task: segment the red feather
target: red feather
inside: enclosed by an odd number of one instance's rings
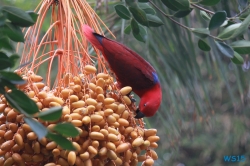
[[[155,69],[145,60],[135,52],[123,45],[117,42],[95,33],[92,30],[89,26],[83,24],[83,31],[87,39],[97,48],[102,52],[110,67],[117,77],[117,81],[121,87],[127,86],[131,86],[134,92],[140,97],[141,97],[141,101],[145,100],[145,102],[152,100],[151,104],[155,107],[150,109],[157,109],[144,115],[149,116],[155,113],[159,106],[161,101],[161,90],[158,78]],[[157,98],[153,100],[150,98]],[[156,99],[160,101],[155,102]],[[147,98],[144,97],[147,96]]]

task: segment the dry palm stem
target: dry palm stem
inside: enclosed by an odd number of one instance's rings
[[[75,151],[68,151],[61,148],[54,142],[45,138],[39,141],[36,135],[23,120],[21,115],[9,106],[4,96],[0,96],[0,110],[3,114],[0,117],[0,155],[5,157],[0,158],[0,165],[42,165],[51,166],[60,165],[64,166],[83,165],[137,165],[138,162],[143,162],[142,165],[147,166],[153,165],[154,161],[158,158],[156,152],[151,148],[157,148],[157,142],[160,138],[156,135],[157,129],[144,129],[143,120],[135,120],[133,113],[136,107],[127,95],[131,90],[130,86],[118,90],[114,84],[113,78],[108,72],[108,68],[105,64],[98,51],[96,50],[97,57],[89,55],[88,44],[85,38],[81,32],[81,24],[87,24],[94,28],[95,32],[102,33],[99,23],[101,21],[93,10],[85,0],[43,0],[36,9],[39,15],[37,23],[28,29],[25,37],[26,41],[23,50],[21,64],[31,61],[31,63],[17,71],[23,78],[27,80],[27,84],[18,87],[22,90],[33,100],[34,100],[41,111],[45,111],[49,108],[55,106],[63,106],[62,118],[56,122],[45,122],[40,119],[36,119],[51,130],[56,123],[63,122],[70,122],[78,128],[80,134],[77,138],[69,138],[77,150]],[[44,21],[51,12],[50,25],[44,35],[41,35],[41,29],[44,25]],[[46,82],[43,82],[43,77],[36,74],[40,68],[47,68]],[[55,79],[51,81],[53,73],[57,73]],[[95,61],[97,63],[98,69],[92,65]],[[51,86],[52,81],[56,82]]]
[[[56,5],[53,1],[44,0],[39,4],[40,8],[38,11],[39,17],[36,24],[32,27],[27,30],[26,37],[26,42],[23,51],[23,57],[20,64],[32,61],[31,65],[24,68],[24,70],[30,70],[36,72],[40,66],[45,63],[48,63],[47,73],[46,80],[46,84],[49,86],[51,82],[51,78],[52,62],[58,61],[58,66],[56,80],[60,80],[66,72],[75,75],[79,73],[83,73],[83,66],[92,63],[87,49],[88,47],[87,42],[82,35],[81,30],[81,25],[84,24],[92,25],[92,26],[98,33],[102,33],[100,29],[100,25],[98,23],[98,17],[91,8],[86,1],[79,0],[71,1],[67,0],[61,1]],[[51,12],[50,22],[50,26],[46,32],[41,39],[39,39],[44,20],[48,12]],[[99,54],[97,54],[98,60],[100,67],[99,69],[106,71],[105,66],[100,58]],[[62,86],[60,82],[53,85]]]

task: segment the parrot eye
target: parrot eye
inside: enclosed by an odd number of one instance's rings
[[[144,108],[146,105],[147,104],[144,104]]]

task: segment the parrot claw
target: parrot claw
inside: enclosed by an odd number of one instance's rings
[[[131,98],[131,100],[134,104],[136,101],[136,99],[135,98]]]
[[[136,116],[133,118],[139,119],[144,117],[145,116],[138,108],[136,111]]]
[[[136,101],[136,99],[135,99],[133,94],[131,94],[132,92],[133,91],[129,92],[130,93],[125,96],[128,96],[130,98],[131,102],[135,103]]]

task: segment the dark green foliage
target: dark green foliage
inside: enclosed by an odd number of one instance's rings
[[[162,25],[163,25],[163,23],[159,17],[155,15],[150,14],[146,14],[147,19],[148,21],[148,25],[151,27],[158,27]]]
[[[211,30],[215,29],[219,27],[223,24],[226,19],[226,12],[224,11],[220,11],[218,12],[217,12],[212,16],[210,21],[209,24],[209,30]]]
[[[199,3],[203,5],[209,6],[213,6],[220,2],[220,0],[201,0]]]
[[[232,43],[231,42],[231,47],[237,52],[240,54],[249,54],[250,52],[250,41],[244,40],[238,40],[240,41],[236,41]]]
[[[27,123],[36,134],[37,135],[39,140],[46,136],[47,136],[48,132],[47,128],[44,127],[41,123],[36,120],[32,119],[33,118],[24,117],[25,122]]]
[[[171,17],[182,18],[190,15],[193,9],[194,8],[199,9],[199,14],[204,20],[209,21],[208,28],[200,27],[188,27],[179,23],[175,20],[174,22],[185,29],[190,31],[199,38],[204,38],[208,37],[212,38],[216,40],[216,45],[219,51],[224,55],[230,58],[233,58],[233,49],[228,45],[221,41],[227,40],[241,36],[247,29],[250,24],[250,12],[243,12],[239,14],[239,18],[244,21],[240,23],[235,20],[238,18],[227,18],[227,13],[224,11],[212,12],[208,12],[208,10],[201,7],[197,7],[197,4],[194,2],[190,2],[187,0],[163,0],[159,2],[160,6],[164,5],[168,8],[174,11],[173,15],[170,15],[159,8],[159,6],[156,6],[153,1],[148,1],[150,3],[146,3],[147,1],[141,1],[144,3],[139,3],[133,0],[126,0],[126,5],[128,6],[128,10],[124,5],[119,5],[115,6],[116,12],[121,18],[129,20],[131,19],[129,26],[124,30],[125,34],[129,34],[132,29],[133,36],[139,41],[144,42],[147,37],[147,32],[144,28],[155,27],[159,27],[163,25],[161,18],[156,14],[149,4],[151,4],[159,11],[158,15],[161,14],[165,17],[174,21]],[[211,51],[211,46],[207,43],[200,39],[198,42],[198,46],[201,50],[206,51]],[[208,6],[213,6],[221,1],[219,0],[203,0],[198,3]],[[235,46],[236,51],[241,54],[242,53],[246,53],[240,46]],[[212,35],[208,32],[212,30],[217,30],[218,35]],[[247,2],[238,2],[243,6],[247,8],[249,6],[241,4],[247,4]],[[221,26],[226,27],[221,30],[223,31],[218,31]],[[133,17],[131,18],[130,11]],[[245,46],[244,50],[246,50]]]
[[[156,12],[151,6],[146,3],[138,3],[139,8],[143,10],[146,14],[150,14],[155,15],[156,13]]]
[[[198,46],[201,50],[206,51],[210,51],[211,49],[211,48],[204,40],[200,39],[199,38],[198,45]]]
[[[173,16],[179,18],[185,17],[186,16],[190,14],[190,11],[191,13],[193,9],[191,7],[190,9],[184,10],[178,10],[176,13],[175,12]]]
[[[39,113],[38,116],[39,118],[45,121],[53,121],[57,120],[61,117],[62,113],[62,107],[53,107],[48,111],[44,111]]]
[[[195,35],[200,38],[206,38],[210,33],[208,29],[204,28],[192,28],[191,30],[194,34]]]
[[[204,20],[209,21],[210,21],[211,18],[209,16],[206,12],[201,10],[200,13],[201,16]]]
[[[163,25],[163,23],[161,19],[157,16],[155,11],[147,2],[149,1],[142,0],[141,3],[137,3],[136,1],[132,0],[126,0],[126,2],[127,8],[123,5],[116,5],[115,8],[116,13],[122,18],[126,20],[130,20],[130,26],[129,26],[124,30],[125,34],[130,34],[131,29],[133,35],[138,41],[145,42],[146,36],[147,36],[147,32],[144,27],[158,27],[162,25]]]
[[[48,137],[51,141],[52,140],[62,147],[64,149],[71,150],[75,150],[75,148],[69,140],[63,136],[59,134],[51,133],[49,132],[47,135],[47,139]]]
[[[58,133],[60,133],[62,135],[69,137],[77,137],[75,136],[79,135],[79,131],[70,123],[62,123],[58,124],[52,129]]]
[[[239,53],[238,55],[238,53],[234,51],[234,57],[232,58],[231,59],[233,63],[237,64],[241,64],[241,66],[244,62],[244,60],[240,55]]]
[[[116,12],[120,17],[124,19],[129,20],[131,16],[129,10],[123,5],[116,5],[115,8]]]
[[[177,11],[179,9],[172,4],[172,0],[161,0],[164,5],[170,9],[174,11]]]
[[[33,100],[29,99],[29,97],[21,91],[16,89],[14,89],[9,93],[5,93],[5,96],[7,100],[10,104],[10,105],[21,113],[27,115],[32,115],[39,112],[39,110],[36,104]]]
[[[215,41],[215,43],[217,47],[221,54],[226,56],[230,58],[233,58],[234,54],[234,52],[232,48],[233,47],[231,47],[225,43],[223,43],[225,42]]]
[[[35,21],[32,19],[35,19],[31,17],[30,14],[18,8],[13,7],[9,6],[3,6],[2,9],[3,14],[5,14],[7,18],[8,19],[15,25],[23,27],[28,27],[34,24],[36,20]]]
[[[145,26],[148,26],[148,21],[146,15],[146,13],[141,9],[137,7],[129,7],[129,10],[132,14],[135,20],[139,23]]]
[[[174,6],[179,10],[188,10],[190,6],[190,4],[189,0],[171,0],[172,5]]]

